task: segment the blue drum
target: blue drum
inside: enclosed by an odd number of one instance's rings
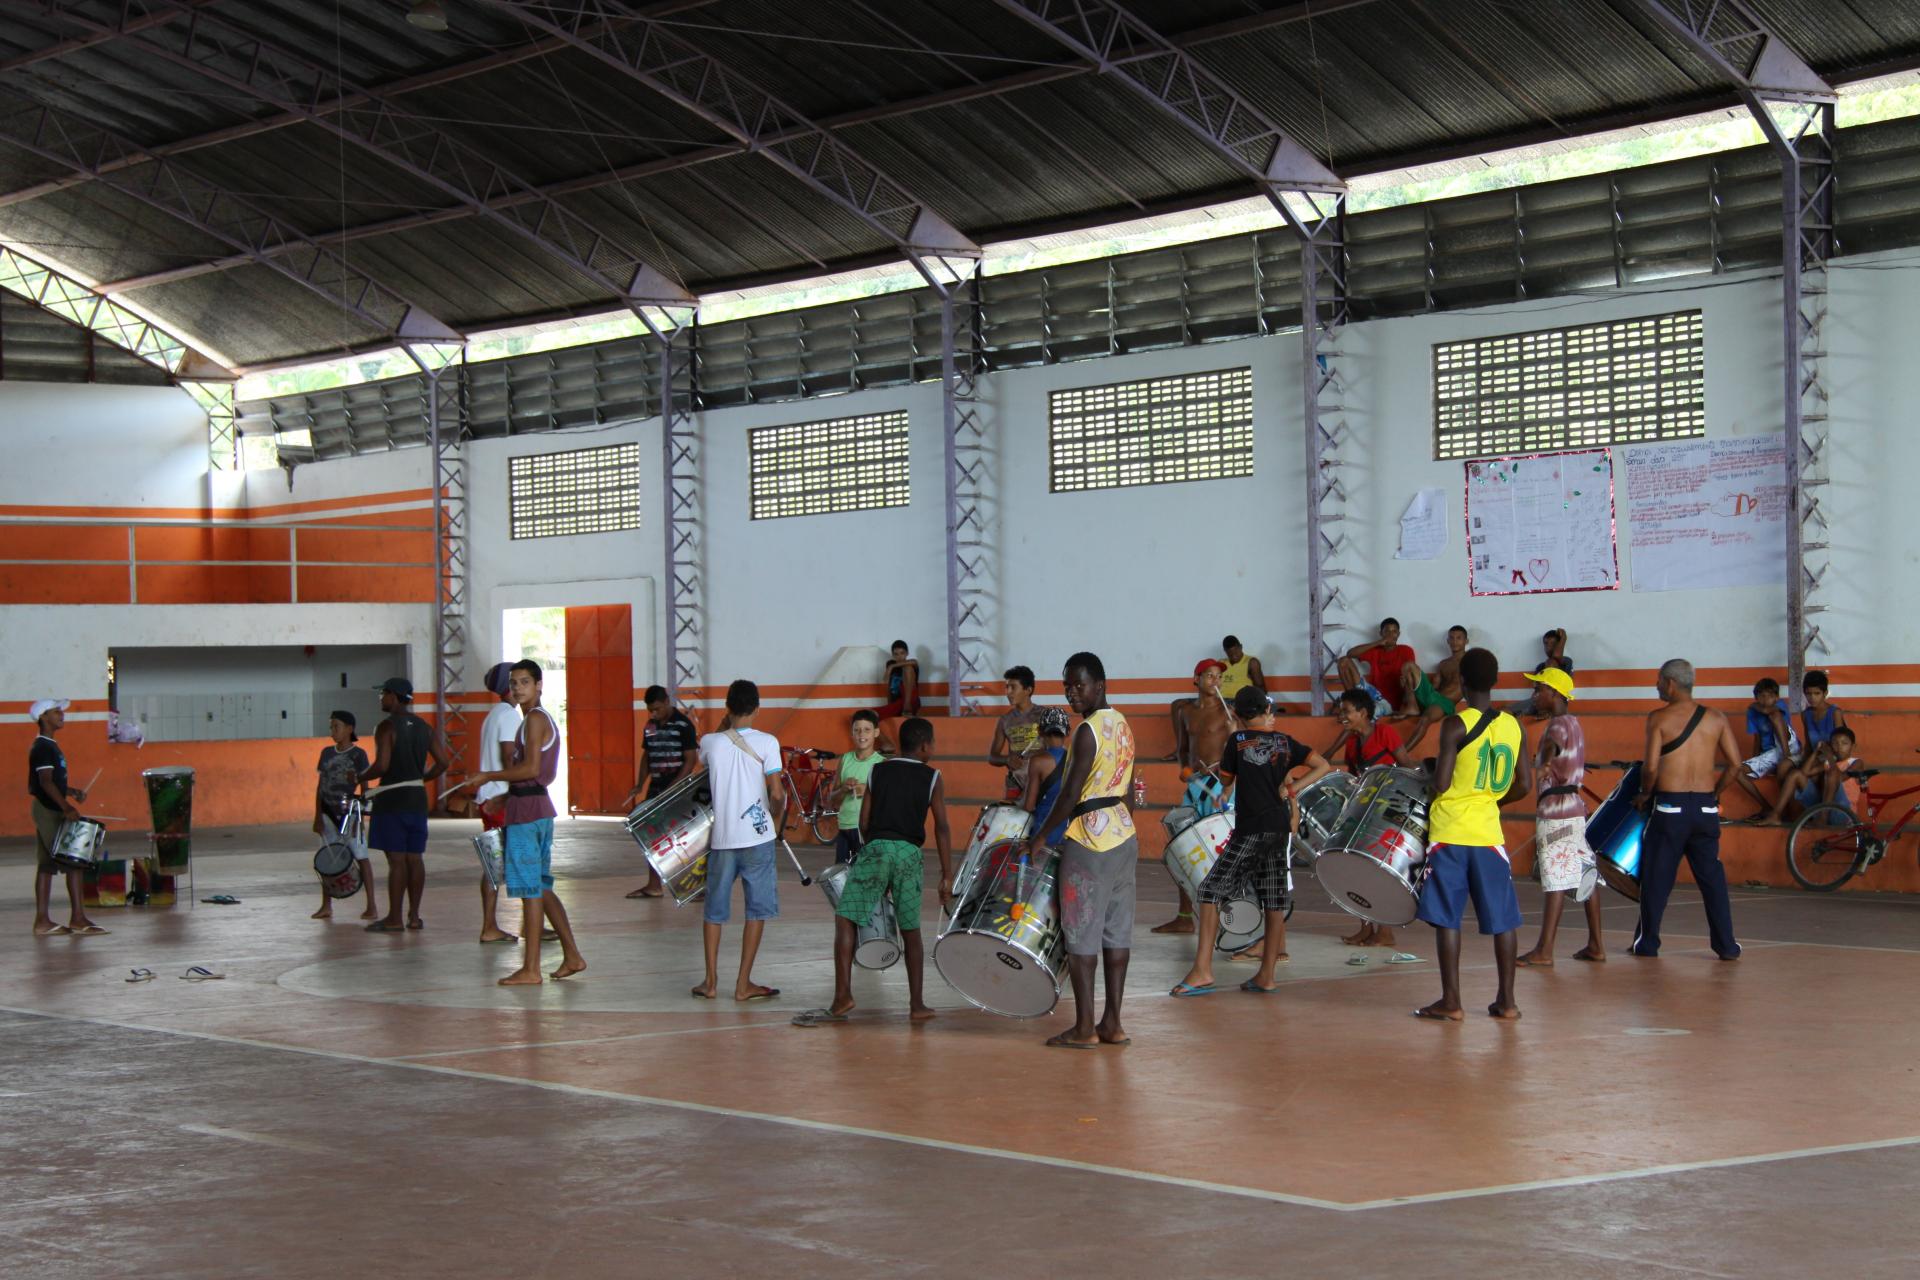
[[[1585,837],[1596,856],[1600,875],[1610,887],[1629,899],[1638,902],[1641,895],[1641,864],[1642,843],[1647,817],[1634,803],[1640,790],[1643,765],[1636,763],[1628,769],[1607,799],[1588,820]]]

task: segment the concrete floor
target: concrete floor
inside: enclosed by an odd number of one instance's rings
[[[0,846],[0,1158],[8,1172],[0,1219],[8,1275],[338,1276],[374,1266],[422,1275],[978,1275],[1473,1275],[1619,1276],[1631,1268],[1719,1276],[1913,1276],[1920,1232],[1906,1212],[1920,1188],[1919,902],[1902,898],[1739,890],[1735,918],[1748,954],[1737,966],[1712,959],[1692,890],[1677,893],[1659,961],[1624,956],[1633,906],[1609,894],[1610,964],[1573,964],[1582,930],[1563,930],[1555,969],[1521,974],[1521,1023],[1420,1024],[1406,1014],[1438,993],[1429,934],[1402,932],[1419,965],[1349,967],[1348,925],[1305,879],[1281,995],[1167,999],[1191,957],[1188,940],[1147,935],[1173,898],[1164,872],[1145,865],[1124,1048],[1074,1054],[1039,1047],[1065,1015],[1019,1023],[971,1011],[930,972],[935,1021],[908,1025],[902,974],[859,975],[860,1016],[846,1026],[799,1030],[786,1020],[830,995],[827,905],[784,868],[781,907],[755,976],[784,990],[772,1005],[689,1000],[700,974],[698,908],[625,900],[639,856],[618,824],[563,820],[555,860],[590,968],[580,980],[512,991],[494,986],[518,953],[474,944],[479,912],[466,822],[435,823],[422,932],[365,935],[356,898],[319,923],[306,833],[290,826],[198,834],[195,897],[231,892],[241,905],[99,911],[105,938],[30,937],[31,863],[18,840]],[[1468,937],[1468,1008],[1491,998],[1490,947]],[[176,977],[195,963],[228,975],[200,985]],[[723,993],[737,959],[737,927],[723,949]],[[1521,885],[1531,946],[1538,892]],[[150,984],[122,981],[136,965],[160,973]]]

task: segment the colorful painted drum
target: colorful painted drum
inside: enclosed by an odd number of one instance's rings
[[[1060,857],[1053,852],[1023,869],[1017,846],[1009,842],[985,848],[967,859],[980,865],[961,868],[968,888],[934,946],[934,962],[943,979],[969,1002],[986,1011],[1017,1018],[1039,1017],[1051,1011],[1058,1002],[1060,980],[1065,971],[1066,943],[1059,921],[1056,887]]]
[[[1634,804],[1642,784],[1642,764],[1636,763],[1627,770],[1609,796],[1588,820],[1586,828],[1587,843],[1596,855],[1598,873],[1608,886],[1634,902],[1639,901],[1641,894],[1641,853],[1647,814]]]
[[[360,863],[351,844],[344,838],[336,834],[321,845],[312,859],[314,870],[322,880],[324,889],[330,898],[348,898],[360,892],[363,884]]]
[[[1235,818],[1231,812],[1220,812],[1188,824],[1169,838],[1162,860],[1176,884],[1197,900],[1200,886],[1232,838]],[[1247,896],[1228,900],[1219,905],[1220,931],[1216,947],[1232,954],[1260,942],[1264,936],[1265,918],[1256,898]]]
[[[858,926],[854,963],[871,970],[885,970],[897,962],[902,954],[902,945],[890,896],[883,895],[867,921]],[[849,864],[835,864],[814,877],[832,908],[837,913],[845,882],[852,869]]]
[[[1018,805],[1001,803],[984,806],[974,828],[954,881],[952,892],[956,901],[963,897],[972,876],[978,872],[997,869],[997,860],[993,867],[982,856],[989,847],[1003,845],[1011,847],[1027,839],[1031,832],[1032,815]],[[1008,850],[1002,849],[999,856],[1004,859]],[[1012,848],[1013,856],[1018,857],[1018,848]]]
[[[504,844],[503,829],[496,828],[482,832],[472,838],[472,845],[484,876],[490,886],[498,892],[504,885]]]
[[[72,869],[85,869],[105,861],[105,824],[83,817],[65,820],[59,827],[50,853],[52,860]]]
[[[185,766],[166,766],[142,771],[149,798],[154,869],[157,876],[173,877],[187,875],[190,859],[191,812],[194,770]]]
[[[706,886],[707,856],[713,824],[709,780],[703,772],[686,777],[633,812],[626,821],[626,828],[679,906],[703,896]]]
[[[127,907],[129,899],[129,883],[131,860],[123,858],[109,858],[87,866],[83,876],[84,905],[90,908],[112,908]]]
[[[1298,795],[1299,836],[1311,850],[1318,852],[1331,837],[1347,804],[1359,786],[1359,779],[1345,772],[1330,772]]]
[[[1416,916],[1420,888],[1426,873],[1428,814],[1428,785],[1424,774],[1385,765],[1365,772],[1315,864],[1314,873],[1335,903],[1353,915],[1380,925],[1397,926],[1410,923]]]

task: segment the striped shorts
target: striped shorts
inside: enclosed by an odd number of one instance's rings
[[[1204,905],[1219,905],[1227,901],[1255,897],[1262,911],[1283,911],[1290,896],[1291,882],[1286,833],[1236,832],[1197,889],[1197,901]]]

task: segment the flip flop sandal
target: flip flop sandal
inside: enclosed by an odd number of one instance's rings
[[[123,980],[129,983],[140,983],[153,981],[157,975],[153,970],[146,968],[135,968],[130,971],[130,976]]]
[[[765,991],[756,992],[745,997],[738,1002],[744,1003],[765,1001],[773,999],[781,994],[779,989],[771,988]]]
[[[541,937],[542,942],[550,942],[560,940],[557,931],[550,929],[543,929]]]
[[[1248,979],[1239,986],[1242,991],[1260,995],[1270,995],[1277,994],[1280,989],[1278,985],[1270,988],[1256,985],[1253,979]]]
[[[236,905],[240,903],[239,899],[231,895],[225,894],[220,894],[201,899],[201,903],[213,905]]]
[[[507,944],[518,943],[523,940],[517,935],[506,934],[500,937],[489,939],[481,939],[479,944],[484,945]]]
[[[1197,998],[1214,994],[1216,989],[1214,985],[1210,984],[1199,986],[1192,986],[1184,982],[1179,982],[1169,993],[1173,998],[1186,999]]]
[[[1348,966],[1357,967],[1363,967],[1368,964],[1368,957],[1362,954],[1352,956],[1345,962]]]
[[[1387,958],[1385,962],[1390,965],[1400,965],[1420,962],[1420,957],[1411,953],[1395,953]]]
[[[189,968],[180,976],[184,980],[198,982],[224,979],[225,975],[210,970],[203,966],[196,965]]]
[[[803,1027],[812,1027],[826,1024],[847,1022],[849,1018],[847,1014],[835,1014],[823,1008],[807,1011],[791,1019],[792,1025]]]

